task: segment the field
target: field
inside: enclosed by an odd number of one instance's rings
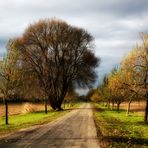
[[[130,112],[134,113],[134,112],[140,115],[144,115],[145,105],[146,105],[145,101],[135,101],[131,103],[130,108]],[[128,103],[126,102],[120,104],[120,109],[121,109],[127,110]],[[118,106],[115,105],[114,107],[116,108]],[[110,104],[111,106],[113,105],[111,104]]]
[[[144,148],[148,147],[148,124],[143,122],[143,116],[140,115],[136,113],[131,113],[130,116],[126,116],[126,112],[125,110],[121,110],[119,113],[115,110],[111,110],[105,107],[98,104],[95,104],[94,114],[95,122],[97,127],[98,135],[101,146],[101,147],[119,148]]]
[[[44,110],[44,104],[42,103],[34,104],[36,103],[11,103],[9,104],[8,105],[8,111],[9,115],[14,115],[21,114],[29,112],[39,111]],[[0,104],[0,116],[4,116],[5,112],[5,108],[4,104]],[[48,109],[50,109],[49,107]]]
[[[27,113],[31,112],[42,111],[44,110],[44,103],[30,103],[26,102],[28,103],[12,103],[8,104],[8,114],[11,115],[15,115]],[[0,116],[4,116],[5,114],[5,108],[4,104],[0,104]],[[67,104],[69,103],[66,104],[61,106],[64,108],[69,108],[71,104]],[[50,106],[48,104],[48,110],[52,110]],[[76,107],[76,104],[75,105]]]
[[[137,102],[132,102],[131,105],[130,109],[131,107],[131,112],[133,112],[137,113],[141,115],[144,115],[144,112],[146,103],[144,101],[141,101]],[[122,108],[120,109],[125,109],[126,110],[127,109],[127,105],[129,104],[126,103],[122,103],[120,107]]]

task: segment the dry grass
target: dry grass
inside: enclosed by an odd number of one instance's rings
[[[146,103],[144,101],[140,101],[138,102],[132,102],[131,105],[130,109],[131,107],[131,112],[135,112],[141,115],[144,115],[144,112]],[[127,109],[128,103],[122,103],[120,106],[121,109]]]
[[[8,109],[9,115],[15,115],[25,113],[39,111],[44,110],[44,103],[34,104],[36,103],[23,103],[15,104],[17,103],[13,104],[12,103],[8,105]],[[4,116],[5,112],[5,108],[4,104],[0,104],[0,116]],[[52,109],[49,107],[48,105],[48,109]]]

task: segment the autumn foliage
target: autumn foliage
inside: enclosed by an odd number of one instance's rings
[[[119,66],[120,67],[115,68],[111,73],[106,76],[105,75],[107,81],[103,81],[103,85],[99,86],[99,90],[101,90],[101,95],[104,101],[108,104],[112,103],[113,108],[115,103],[116,105],[117,103],[117,108],[119,111],[119,107],[122,102],[128,102],[127,110],[127,114],[129,114],[130,110],[130,105],[132,101],[139,98],[140,99],[145,99],[146,105],[144,119],[144,121],[147,121],[148,115],[148,35],[146,34],[142,34],[142,42],[133,49],[128,55],[123,58]]]

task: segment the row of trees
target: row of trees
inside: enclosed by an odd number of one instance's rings
[[[130,105],[133,100],[145,100],[146,104],[145,110],[144,121],[147,121],[148,115],[148,34],[142,34],[142,44],[138,45],[125,57],[122,60],[119,67],[113,69],[112,72],[104,77],[103,84],[96,89],[91,97],[93,100],[104,101],[108,102],[108,104],[112,103],[113,108],[115,103],[116,105],[117,103],[117,108],[119,111],[120,104],[125,101],[128,102],[127,113],[128,114],[130,110]]]
[[[61,105],[66,95],[69,91],[73,90],[77,87],[91,87],[95,81],[96,77],[95,69],[99,63],[99,58],[96,57],[92,51],[93,47],[93,38],[86,30],[72,26],[63,21],[56,19],[45,19],[38,22],[34,24],[29,26],[21,37],[15,38],[10,40],[7,46],[7,54],[1,63],[0,76],[1,81],[0,84],[1,94],[5,102],[6,108],[6,124],[8,124],[8,101],[12,96],[17,94],[21,98],[42,98],[45,102],[45,111],[47,114],[47,103],[49,102],[50,106],[55,110],[61,110]]]

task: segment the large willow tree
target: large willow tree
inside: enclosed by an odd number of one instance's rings
[[[93,38],[86,30],[72,26],[63,21],[56,19],[44,19],[46,20],[41,20],[35,24],[31,25],[27,28],[22,36],[13,40],[12,48],[18,49],[20,53],[23,60],[19,62],[23,65],[23,64],[27,65],[27,69],[34,72],[38,78],[39,84],[45,95],[48,99],[52,108],[60,110],[61,109],[61,105],[67,92],[70,88],[91,86],[95,80],[96,76],[95,69],[98,64],[99,60],[94,54],[92,50],[93,46]]]

